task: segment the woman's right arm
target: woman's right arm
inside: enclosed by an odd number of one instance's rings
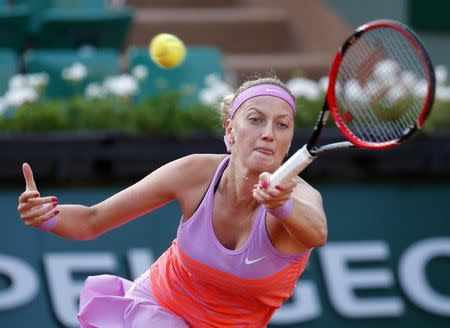
[[[134,219],[160,207],[179,197],[179,191],[188,192],[195,184],[196,175],[192,174],[186,174],[186,167],[193,167],[192,162],[196,162],[194,154],[166,164],[153,172],[140,181],[99,203],[90,207],[81,205],[60,205],[54,206],[54,196],[44,197],[34,196],[38,194],[30,166],[25,163],[23,169],[26,185],[26,190],[19,198],[18,210],[22,219],[26,225],[37,227],[43,222],[52,218],[57,213],[58,219],[56,225],[50,232],[64,238],[82,240],[95,238],[101,234],[124,224]]]

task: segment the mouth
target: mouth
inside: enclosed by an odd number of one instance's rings
[[[262,147],[254,149],[256,150],[256,151],[265,155],[273,155],[274,153],[271,149]]]

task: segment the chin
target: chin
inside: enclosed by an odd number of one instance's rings
[[[278,168],[279,164],[275,157],[265,156],[256,156],[252,158],[249,158],[249,162],[248,162],[250,170],[251,169],[260,172],[271,172],[275,171],[276,168]]]

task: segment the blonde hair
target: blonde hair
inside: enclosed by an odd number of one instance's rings
[[[238,95],[245,90],[251,87],[262,84],[270,84],[278,86],[288,92],[295,102],[295,98],[285,84],[285,83],[275,76],[270,76],[268,77],[257,77],[246,81],[242,83],[235,93],[224,96],[222,100],[219,104],[217,109],[223,126],[225,126],[225,121],[231,117],[230,113],[233,102],[237,95]]]

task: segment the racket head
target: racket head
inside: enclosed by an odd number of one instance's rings
[[[329,84],[326,96],[328,106],[336,125],[346,138],[359,148],[372,149],[387,149],[397,146],[411,136],[422,127],[431,110],[434,101],[435,87],[434,69],[426,50],[414,32],[404,24],[390,20],[377,20],[361,26],[344,42],[335,57],[329,73]]]

